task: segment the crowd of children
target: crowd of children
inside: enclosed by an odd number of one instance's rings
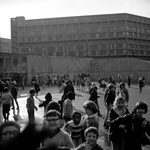
[[[89,89],[89,100],[85,101],[83,105],[84,113],[74,107],[72,101],[75,100],[75,92],[74,85],[71,80],[68,80],[65,85],[63,92],[62,100],[57,102],[53,100],[51,93],[49,91],[45,96],[45,101],[41,101],[38,97],[35,87],[29,90],[29,96],[26,101],[26,106],[28,117],[28,123],[25,129],[21,132],[15,122],[16,121],[9,121],[9,119],[4,113],[4,118],[6,118],[0,127],[0,148],[2,149],[9,148],[8,143],[15,149],[20,149],[21,143],[26,142],[25,148],[29,149],[38,150],[61,149],[68,150],[74,149],[75,150],[102,150],[104,149],[102,145],[99,145],[97,141],[99,137],[100,123],[100,119],[101,115],[98,101],[98,97],[97,89],[96,85],[91,84],[91,86]],[[142,116],[148,111],[148,105],[144,102],[140,102],[136,104],[134,110],[130,113],[128,109],[129,95],[128,91],[125,87],[125,83],[120,82],[118,91],[117,92],[115,86],[111,81],[107,87],[104,97],[104,101],[107,111],[104,120],[104,129],[109,130],[109,140],[112,144],[113,150],[126,150],[131,148],[137,150],[142,150],[142,144],[141,134],[146,132],[146,135],[150,136],[150,122]],[[43,118],[42,124],[39,126],[37,125],[35,117],[35,113],[38,109],[38,107],[44,107]],[[13,110],[14,108],[13,98],[11,98],[11,102],[9,104],[9,109],[7,108],[9,111],[12,105]],[[39,100],[39,104],[37,107],[35,104],[35,96]],[[131,142],[134,137],[138,142],[134,142],[134,146],[132,142]],[[132,140],[130,141],[128,145],[128,139]],[[29,142],[32,145],[28,146]],[[15,104],[18,106],[17,108],[19,109],[19,105]],[[10,97],[12,95],[8,94]],[[2,108],[6,109],[5,107]],[[7,134],[6,136],[5,131]]]

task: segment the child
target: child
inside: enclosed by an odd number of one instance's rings
[[[46,115],[45,121],[43,125],[43,129],[46,129],[48,132],[48,136],[45,137],[42,143],[43,148],[48,148],[53,145],[57,147],[57,148],[62,147],[60,148],[64,147],[69,148],[74,148],[74,145],[70,136],[67,132],[62,129],[61,128],[60,124],[61,120],[61,115],[58,111],[54,110],[49,110]]]
[[[65,121],[66,122],[70,121],[72,118],[71,119],[73,111],[73,106],[72,101],[74,98],[74,93],[70,91],[70,92],[67,93],[67,98],[63,103],[63,115],[62,115]]]
[[[30,92],[30,95],[27,99],[27,101],[26,106],[28,115],[29,123],[34,123],[35,120],[34,109],[37,111],[37,107],[36,107],[34,102],[35,90],[34,89],[30,89],[29,94]]]
[[[81,113],[76,111],[75,111],[72,116],[72,120],[66,123],[65,127],[64,125],[64,130],[71,134],[71,137],[76,148],[78,146],[82,143],[83,140],[82,139],[83,125],[81,121]]]
[[[14,121],[7,121],[3,123],[2,123],[0,127],[0,149],[4,149],[2,148],[6,149],[8,144],[9,146],[11,142],[11,141],[15,140],[16,137],[21,133],[20,126]]]
[[[45,99],[46,100],[42,101],[39,99],[41,101],[39,105],[39,107],[44,107],[44,115],[46,113],[46,109],[49,103],[49,102],[53,101],[52,98],[52,96],[50,92],[49,92],[45,95]]]
[[[90,126],[95,126],[98,130],[99,126],[99,121],[97,113],[98,111],[97,104],[96,106],[95,102],[91,101],[88,101],[84,103],[83,106],[85,110],[86,115],[82,116],[82,120],[85,128],[86,128]]]
[[[98,134],[98,129],[95,127],[88,127],[85,131],[85,135],[84,133],[86,141],[78,146],[76,149],[77,150],[103,150],[103,148],[97,144],[97,140],[99,135]]]

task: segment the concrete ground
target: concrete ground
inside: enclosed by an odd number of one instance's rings
[[[145,101],[148,105],[150,110],[150,87],[150,86],[146,85],[143,89],[143,93],[139,93],[138,85],[131,85],[131,87],[129,89],[126,84],[126,86],[129,91],[129,109],[131,112],[136,102],[141,101]],[[20,108],[20,114],[23,120],[23,123],[27,122],[27,121],[26,100],[29,95],[29,89],[32,87],[28,87],[24,90],[23,90],[20,88],[19,87],[18,100]],[[77,91],[76,89],[76,97],[74,102],[73,100],[73,104],[76,108],[82,110],[80,111],[84,111],[83,108],[83,103],[88,100],[89,96],[87,89],[83,92],[81,91]],[[60,100],[63,93],[59,93],[59,89],[57,87],[55,88],[49,88],[47,87],[43,89],[41,87],[41,90],[38,96],[39,99],[44,100],[44,97],[47,92],[51,92],[52,94],[53,100],[57,101]],[[111,150],[110,146],[107,146],[105,142],[104,137],[105,132],[103,128],[103,121],[104,121],[101,117],[100,120],[100,135],[101,135],[98,141],[98,142],[104,149],[105,150]],[[104,97],[104,93],[103,89],[98,89],[98,92],[100,96],[99,101],[98,99],[101,113],[105,115],[106,111],[104,104],[103,97]],[[43,117],[44,109],[40,107],[38,107],[39,101],[39,100],[35,98],[35,103],[38,108],[38,109],[35,113],[35,115],[38,121],[41,122]],[[150,119],[150,111],[144,116],[148,119],[149,121]],[[150,150],[150,147],[146,148],[142,148],[145,150]],[[11,112],[10,119],[14,120]],[[98,83],[96,83],[97,85],[98,87]]]

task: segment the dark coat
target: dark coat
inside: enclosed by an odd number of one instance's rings
[[[113,123],[111,124],[112,128],[118,128],[119,125],[126,125],[125,132],[125,146],[124,150],[142,150],[142,140],[141,142],[142,133],[145,132],[150,136],[150,122],[148,121],[144,118],[137,118],[136,115],[132,114],[128,114],[126,115],[118,118],[111,122]],[[145,125],[143,127],[143,121],[146,121]]]
[[[86,143],[83,143],[77,147],[76,150],[86,150],[85,147],[86,147]],[[103,150],[102,146],[101,148],[97,143],[92,149],[93,150]]]

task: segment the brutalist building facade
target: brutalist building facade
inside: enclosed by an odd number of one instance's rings
[[[66,17],[56,18],[38,19],[26,20],[25,17],[21,17],[11,18],[11,30],[12,50],[14,53],[25,54],[37,55],[44,56],[44,55],[51,56],[61,56],[84,57],[92,57],[94,58],[101,57],[149,57],[150,55],[150,18],[124,13],[118,14],[95,15],[87,16],[82,16]]]

